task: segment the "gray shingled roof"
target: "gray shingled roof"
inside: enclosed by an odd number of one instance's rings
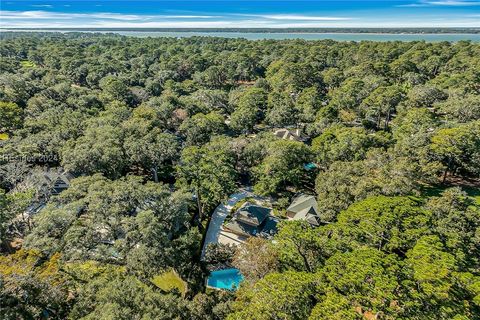
[[[296,213],[292,220],[304,220],[308,221],[311,225],[318,226],[320,223],[320,219],[318,211],[317,202],[315,197],[310,195],[301,194],[294,199],[289,207],[287,208],[287,212],[291,212]]]
[[[247,203],[237,211],[235,215],[236,220],[249,224],[253,226],[259,226],[271,212],[271,209],[269,208],[259,206]]]
[[[281,139],[290,140],[301,141],[301,137],[297,135],[294,131],[287,129],[279,129],[274,132],[274,135]]]
[[[225,225],[225,228],[233,232],[247,236],[260,236],[268,238],[274,235],[277,231],[277,227],[278,219],[272,216],[271,215],[272,209],[252,204],[247,202],[235,213],[233,219]]]
[[[270,216],[265,219],[264,225],[260,233],[262,237],[269,238],[276,234],[277,232],[277,225],[279,221],[279,219],[275,217],[271,216]]]
[[[257,227],[250,225],[234,219],[229,222],[225,225],[225,227],[233,232],[247,236],[256,236],[259,232]]]

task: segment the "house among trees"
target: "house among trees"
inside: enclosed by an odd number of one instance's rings
[[[312,226],[316,227],[320,225],[321,221],[318,210],[316,198],[311,195],[301,194],[294,198],[290,206],[286,210],[286,214],[289,219],[296,220],[304,220],[308,222]]]
[[[57,195],[69,188],[70,182],[74,177],[73,175],[67,172],[60,168],[56,169],[49,169],[43,172],[39,181],[48,192],[52,195]]]
[[[43,208],[50,198],[51,196],[59,194],[69,188],[71,180],[75,177],[73,175],[67,172],[62,168],[50,168],[52,169],[47,169],[35,171],[24,181],[23,180],[21,189],[32,189],[36,190],[36,195],[32,204],[27,208],[26,213],[30,215],[36,214]]]
[[[297,128],[295,129],[291,129],[281,128],[283,129],[278,129],[274,131],[274,135],[279,138],[286,140],[289,140],[302,142],[306,141],[304,137],[302,137],[301,129]]]
[[[258,236],[266,238],[271,238],[277,231],[278,219],[272,215],[272,209],[247,202],[235,212],[233,219],[224,226],[225,230],[244,237]]]
[[[65,173],[47,173],[46,178],[50,180],[53,184],[51,188],[51,194],[53,195],[57,195],[69,188],[70,184],[70,181],[75,177],[69,173],[63,172]]]

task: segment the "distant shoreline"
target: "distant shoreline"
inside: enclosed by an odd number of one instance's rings
[[[476,28],[11,28],[1,27],[0,31],[5,32],[50,32],[54,31],[61,32],[168,32],[209,33],[281,33],[304,34],[413,34],[432,34],[480,34],[480,27]]]
[[[470,41],[480,43],[480,33],[382,33],[380,29],[370,33],[362,32],[347,32],[347,29],[342,32],[312,32],[307,32],[298,30],[287,32],[255,32],[251,31],[247,32],[223,30],[224,31],[213,31],[215,30],[204,31],[197,29],[195,31],[182,29],[181,31],[172,31],[139,29],[131,30],[110,29],[106,30],[94,29],[28,29],[0,29],[0,38],[4,38],[15,37],[24,35],[37,36],[83,36],[87,35],[94,36],[118,36],[144,38],[149,37],[187,38],[192,37],[207,37],[254,40],[294,40],[317,41],[325,40],[342,41],[355,41],[353,42],[368,41],[384,42],[387,41],[398,41],[407,42],[414,41],[437,42],[446,42]]]

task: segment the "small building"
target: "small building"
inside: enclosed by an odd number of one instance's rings
[[[51,194],[53,195],[57,195],[69,188],[70,184],[70,181],[75,177],[69,173],[64,172],[62,173],[54,172],[50,172],[46,174],[46,178],[53,182],[53,185],[51,189]]]
[[[318,210],[317,202],[315,197],[311,195],[301,194],[295,197],[290,205],[286,210],[286,214],[289,219],[296,220],[304,220],[308,222],[312,226],[316,227],[320,225],[321,221]]]
[[[66,171],[60,167],[55,168],[45,168],[37,169],[33,170],[29,176],[25,180],[20,183],[23,189],[36,189],[38,194],[42,196],[47,200],[52,195],[57,195],[69,188],[71,180],[75,178],[72,174]]]
[[[237,235],[245,237],[259,236],[269,239],[277,232],[278,219],[272,215],[272,209],[260,206],[247,202],[235,213],[231,221],[228,222],[224,227],[224,229]]]
[[[30,205],[26,209],[25,214],[31,216],[36,214],[44,208],[51,197],[59,194],[69,188],[71,181],[74,177],[73,175],[67,172],[62,168],[52,168],[48,169],[44,168],[35,170],[24,180],[17,186],[18,190],[26,190],[31,189],[35,190],[35,197]]]
[[[278,129],[274,131],[274,135],[279,138],[281,139],[288,140],[304,142],[306,140],[302,137],[301,130],[299,129],[291,129],[281,128],[283,129]]]

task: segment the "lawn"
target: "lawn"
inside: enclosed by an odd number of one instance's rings
[[[152,279],[152,283],[164,291],[168,292],[176,288],[180,292],[182,296],[185,296],[187,289],[187,284],[181,278],[174,270],[170,270],[156,276]]]
[[[6,133],[0,133],[0,140],[7,140],[9,139],[9,135]]]
[[[22,60],[24,61],[20,61],[21,66],[25,68],[31,68],[36,67],[36,64],[34,62],[27,60]]]

